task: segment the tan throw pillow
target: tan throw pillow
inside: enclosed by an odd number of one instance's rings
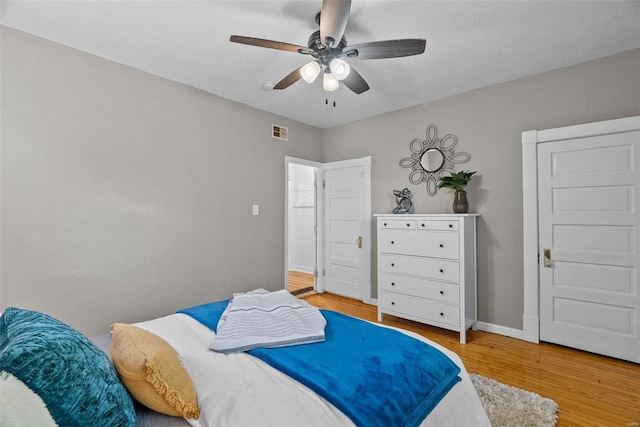
[[[197,404],[195,389],[191,378],[182,364],[178,354],[166,341],[154,334],[133,325],[117,323],[111,325],[112,337],[110,349],[112,361],[124,385],[135,399],[149,408],[164,414],[186,418],[199,418],[200,410]]]

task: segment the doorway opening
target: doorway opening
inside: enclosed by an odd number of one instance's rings
[[[289,289],[289,276],[296,277],[300,272],[309,284],[313,280],[313,292],[328,292],[362,301],[367,304],[371,303],[371,198],[370,157],[321,163],[289,157],[285,157],[285,273],[284,288]],[[312,287],[308,284],[302,287]]]
[[[294,295],[303,297],[316,292],[318,229],[317,225],[318,213],[318,203],[317,180],[319,167],[311,162],[287,158],[287,214],[286,229],[287,233],[286,274],[286,289]]]

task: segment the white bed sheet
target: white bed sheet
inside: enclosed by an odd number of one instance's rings
[[[178,352],[185,367],[193,379],[201,412],[199,419],[187,421],[194,427],[231,426],[296,426],[353,426],[353,422],[339,410],[308,388],[260,360],[245,353],[221,354],[208,349],[215,333],[186,314],[173,314],[168,316],[135,324],[163,338]],[[444,353],[461,368],[461,379],[425,419],[421,426],[450,426],[460,427],[491,426],[466,369],[457,355],[441,346],[417,334],[404,330],[393,328],[433,346]]]

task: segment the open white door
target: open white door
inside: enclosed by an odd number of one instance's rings
[[[323,175],[323,251],[322,286],[320,290],[360,300],[369,304],[371,300],[370,259],[371,249],[370,157],[327,163],[322,165]]]

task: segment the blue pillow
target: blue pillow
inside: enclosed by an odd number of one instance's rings
[[[56,423],[61,426],[135,426],[135,410],[130,396],[118,378],[117,374],[107,355],[80,333],[63,323],[42,313],[10,307],[0,317],[0,371],[10,372],[43,399]]]

